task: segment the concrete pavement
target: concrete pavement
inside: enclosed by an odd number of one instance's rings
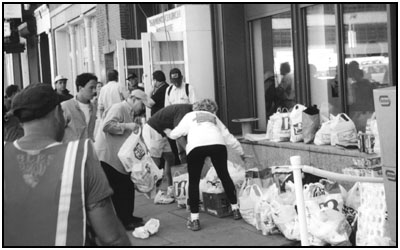
[[[152,200],[147,199],[143,194],[136,193],[135,206],[135,216],[143,217],[144,221],[148,221],[151,217],[160,220],[160,227],[158,233],[146,239],[140,239],[132,237],[132,231],[127,232],[133,246],[154,247],[194,246],[192,247],[211,246],[300,246],[299,242],[287,240],[284,236],[280,235],[264,236],[254,227],[242,220],[235,221],[232,217],[219,218],[208,214],[204,212],[200,212],[200,218],[201,230],[193,232],[186,228],[186,220],[189,214],[186,209],[178,208],[176,202],[168,205],[155,205]]]

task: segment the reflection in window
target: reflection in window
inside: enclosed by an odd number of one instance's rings
[[[321,114],[325,116],[329,117],[328,113],[335,115],[340,112],[341,107],[338,77],[337,72],[338,68],[337,55],[336,26],[335,9],[333,4],[322,4],[309,7],[306,10],[307,39],[308,49],[308,65],[310,86],[311,98],[311,104],[316,105],[321,109]]]
[[[386,87],[390,85],[388,79],[389,70],[387,26],[388,22],[386,8],[386,4],[344,4],[344,10],[345,50],[347,101],[350,118],[354,121],[358,130],[365,130],[366,122],[371,116],[374,111],[373,92],[374,88]]]
[[[257,107],[257,117],[260,118],[258,125],[258,129],[266,129],[266,123],[270,115],[276,112],[277,107],[283,107],[292,108],[295,104],[295,94],[293,74],[293,58],[291,16],[290,11],[280,14],[264,18],[251,22],[253,58],[253,63],[255,90]]]

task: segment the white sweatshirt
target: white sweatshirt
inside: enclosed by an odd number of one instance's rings
[[[206,111],[193,111],[186,114],[177,126],[171,131],[170,136],[171,139],[176,139],[182,136],[187,136],[187,140],[186,153],[189,154],[191,150],[195,148],[200,146],[215,145],[228,145],[232,147],[239,155],[243,155],[244,152],[239,142],[229,131],[226,127],[219,119],[216,115]]]

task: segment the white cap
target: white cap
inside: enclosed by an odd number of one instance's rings
[[[57,77],[56,75],[54,82],[56,82],[62,80],[68,80],[68,78],[67,78],[62,75],[58,75]]]

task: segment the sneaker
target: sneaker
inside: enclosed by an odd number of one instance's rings
[[[169,186],[167,189],[167,196],[172,197],[170,198],[174,198],[174,190],[173,186]]]
[[[174,198],[172,198],[167,195],[163,191],[159,190],[154,199],[154,203],[157,204],[169,204],[174,202]]]
[[[239,209],[236,209],[231,212],[233,212],[233,216],[234,220],[238,220],[242,219],[241,213],[240,213]]]
[[[187,221],[187,228],[193,231],[197,231],[201,229],[199,220],[198,219],[191,221],[193,220],[189,219]]]

